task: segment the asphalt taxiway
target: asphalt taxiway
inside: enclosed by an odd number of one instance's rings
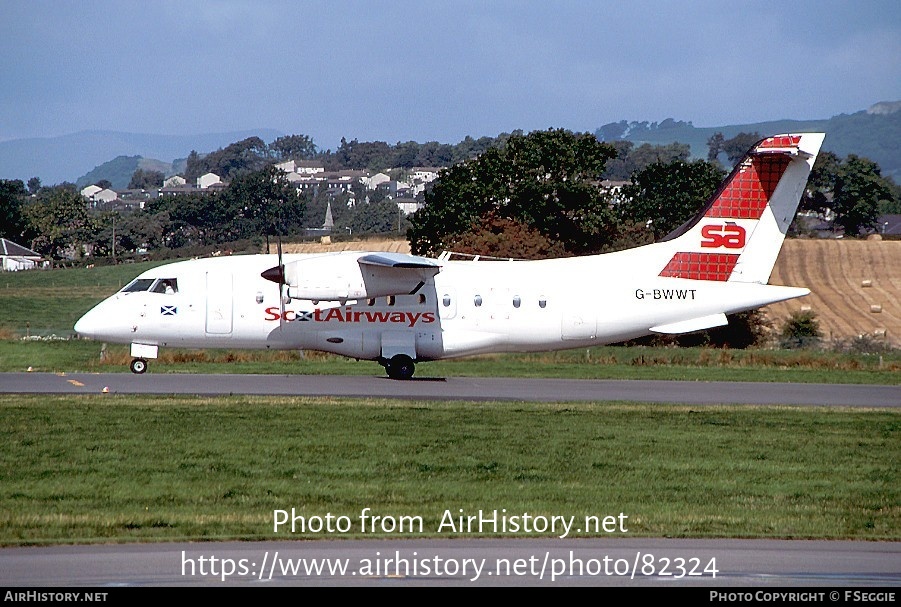
[[[426,377],[403,381],[376,376],[183,374],[149,373],[139,375],[123,373],[0,373],[0,394],[100,394],[257,395],[276,395],[451,400],[491,400],[536,402],[625,401],[702,405],[723,404],[875,407],[901,407],[901,386],[880,385],[622,380],[585,380],[522,378]]]

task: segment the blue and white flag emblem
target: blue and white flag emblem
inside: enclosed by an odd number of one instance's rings
[[[165,315],[172,316],[177,315],[177,306],[161,306],[160,311],[161,315]]]

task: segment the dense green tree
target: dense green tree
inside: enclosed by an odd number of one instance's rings
[[[289,135],[278,138],[269,145],[270,150],[278,160],[304,160],[314,158],[317,152],[317,148],[312,139],[305,135]]]
[[[234,240],[264,236],[285,235],[302,229],[305,206],[305,202],[283,172],[270,165],[260,170],[240,175],[233,180],[220,196],[220,205],[229,218],[222,227],[229,226],[230,233],[222,236],[228,240]]]
[[[763,138],[758,132],[749,133],[741,132],[734,137],[722,142],[722,151],[726,153],[729,161],[733,166],[742,159],[755,144]]]
[[[725,138],[721,132],[715,132],[707,141],[708,151],[707,160],[711,162],[717,162],[720,153],[724,151]]]
[[[28,194],[24,184],[21,180],[0,180],[0,237],[17,242],[22,238],[25,227],[25,223],[22,212],[23,203]]]
[[[893,181],[882,177],[879,166],[869,159],[850,155],[843,161],[834,153],[826,151],[819,154],[812,170],[801,204],[801,209],[814,212],[825,218],[830,212],[834,214],[834,222],[850,237],[875,229],[880,214],[898,205],[899,191]]]
[[[690,145],[676,143],[664,145],[653,145],[645,143],[637,147],[630,141],[618,140],[611,143],[617,151],[617,157],[608,162],[604,175],[606,179],[627,180],[637,171],[643,170],[652,163],[659,162],[666,163],[678,160],[687,161],[690,156]]]
[[[784,323],[779,333],[780,347],[790,349],[816,347],[820,343],[822,336],[818,319],[812,311],[799,311],[793,313]]]
[[[341,216],[340,220],[336,220],[335,231],[340,233],[349,228],[352,235],[380,234],[397,234],[405,231],[410,224],[399,207],[392,199],[385,198],[377,202],[358,202],[351,208],[349,213]]]
[[[674,230],[697,213],[722,183],[725,174],[718,164],[701,160],[691,162],[679,161],[667,163],[654,163],[633,175],[631,183],[622,188],[623,201],[616,207],[621,220],[625,225],[645,225],[657,240]]]
[[[871,160],[850,154],[837,176],[833,193],[832,208],[835,214],[835,222],[843,228],[845,233],[853,236],[875,229],[877,225],[880,202],[892,200],[894,194],[891,187],[881,176],[879,166]]]
[[[93,221],[87,210],[85,199],[72,188],[65,186],[60,187],[44,188],[38,196],[22,208],[23,214],[34,236],[30,248],[44,255],[60,259],[73,255],[79,256],[83,253],[82,246],[91,241],[94,228]]]
[[[31,194],[36,194],[40,191],[41,187],[41,179],[35,176],[29,179],[27,183],[28,191]]]
[[[139,168],[133,173],[127,189],[140,189],[144,190],[158,188],[162,187],[166,176],[161,171],[147,170]]]
[[[615,218],[605,194],[598,186],[607,161],[615,157],[614,147],[601,142],[591,133],[576,134],[563,129],[535,131],[527,135],[513,134],[502,147],[490,147],[476,158],[458,163],[445,171],[426,194],[426,206],[413,215],[411,229],[407,234],[415,254],[437,254],[458,236],[467,232],[491,212],[532,227],[551,240],[561,242],[569,253],[581,253],[600,250],[611,241],[615,232]]]
[[[549,239],[537,230],[519,221],[499,216],[497,212],[491,211],[472,227],[470,231],[456,236],[448,244],[450,250],[465,254],[518,259],[541,259],[567,256],[563,243]]]
[[[251,172],[260,170],[267,164],[269,155],[268,146],[258,137],[251,137],[234,143],[202,157],[194,151],[188,156],[185,177],[189,182],[207,173],[211,172],[228,181],[242,172]]]

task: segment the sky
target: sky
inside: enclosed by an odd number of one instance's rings
[[[554,128],[593,132],[608,122],[686,120],[700,127],[789,119],[808,120],[861,111],[876,102],[901,100],[901,3],[897,0],[793,0],[789,2],[547,0],[290,0],[1,0],[0,5],[0,140],[64,135],[86,130],[107,130],[154,134],[197,134],[262,129],[309,136],[320,149],[336,149],[341,140],[456,143],[464,138]]]

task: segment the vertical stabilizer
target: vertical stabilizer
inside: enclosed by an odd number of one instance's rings
[[[764,139],[753,146],[701,212],[691,221],[663,239],[673,245],[675,252],[660,272],[660,276],[715,281],[767,283],[789,227],[794,217],[812,167],[825,135],[821,132],[780,135]]]

